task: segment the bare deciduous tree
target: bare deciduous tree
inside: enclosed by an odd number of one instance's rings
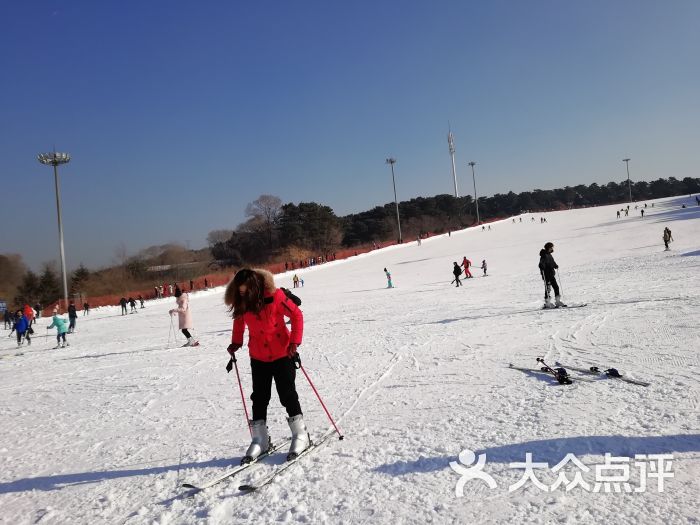
[[[263,194],[257,199],[246,206],[245,212],[246,216],[256,219],[264,223],[268,241],[268,247],[272,249],[272,238],[274,229],[281,214],[282,202],[280,198],[272,195],[267,195]]]
[[[225,229],[219,229],[210,231],[207,236],[207,242],[210,247],[214,246],[218,243],[222,243],[228,241],[231,237],[233,230]]]

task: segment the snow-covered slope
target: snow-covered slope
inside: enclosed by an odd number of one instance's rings
[[[627,218],[615,219],[616,206],[542,214],[548,221],[493,222],[491,231],[472,229],[376,252],[302,271],[306,286],[298,291],[305,316],[304,366],[346,435],[344,442],[335,440],[280,476],[274,484],[255,494],[241,495],[238,484],[259,478],[284,456],[275,456],[240,479],[188,498],[180,483],[205,481],[239,460],[249,438],[235,376],[225,372],[231,322],[222,303],[222,288],[194,294],[191,301],[200,347],[167,349],[171,300],[152,301],[136,315],[120,316],[117,308],[104,308],[80,319],[68,349],[50,350],[54,337],[42,338],[48,320],[41,321],[32,345],[18,355],[11,338],[0,340],[0,523],[268,523],[272,521],[318,523],[696,523],[700,473],[700,427],[698,419],[700,268],[700,210],[689,197],[650,201],[644,219],[633,208]],[[673,479],[665,479],[665,492],[659,492],[654,478],[643,493],[593,493],[595,469],[606,452],[628,458],[635,473],[634,454],[673,454]],[[523,474],[509,464],[524,461],[527,452],[551,469],[571,452],[591,471],[583,475],[592,487],[543,491],[531,482],[511,493],[509,489]],[[647,388],[607,378],[561,386],[546,376],[507,369],[510,363],[534,368],[536,356],[575,365],[614,366],[626,375],[653,383]],[[537,267],[539,250],[546,241],[554,242],[566,302],[589,304],[584,308],[541,311],[543,288]],[[449,465],[464,448],[487,454],[484,469],[498,486],[490,490],[482,480],[467,481],[461,498],[454,493],[460,476]],[[328,420],[301,373],[296,380],[306,421],[317,436],[329,427]],[[486,258],[490,276],[481,278],[478,268],[461,289],[450,285],[452,264],[466,255],[478,266]],[[274,439],[288,435],[284,411],[273,393],[269,424]],[[246,394],[250,394],[249,362],[238,360]],[[662,230],[671,227],[675,241],[670,252],[663,251]],[[558,478],[551,470],[536,471],[547,487]],[[383,267],[391,270],[396,288],[387,290]],[[278,284],[291,287],[291,273],[278,277]],[[641,485],[638,473],[630,482],[633,490]]]

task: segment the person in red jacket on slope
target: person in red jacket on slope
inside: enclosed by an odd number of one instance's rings
[[[472,278],[473,276],[470,272],[469,267],[470,269],[471,264],[472,264],[470,260],[466,258],[466,256],[465,256],[461,264],[464,268],[465,276],[465,278]]]
[[[275,288],[274,276],[266,270],[243,268],[238,271],[226,288],[225,301],[233,315],[232,341],[227,350],[235,358],[235,352],[242,347],[244,332],[247,325],[249,337],[248,344],[253,382],[251,431],[253,439],[241,463],[248,463],[269,450],[271,441],[266,423],[267,409],[271,395],[271,386],[274,379],[281,404],[285,407],[292,436],[288,459],[292,459],[309,446],[310,438],[305,424],[295,385],[296,370],[294,359],[303,336],[303,313],[282,289]],[[291,320],[291,334],[285,323],[285,316]]]

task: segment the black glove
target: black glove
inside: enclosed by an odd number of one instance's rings
[[[235,357],[235,352],[242,347],[242,345],[233,343],[232,343],[228,346],[227,350],[229,354],[233,357]]]

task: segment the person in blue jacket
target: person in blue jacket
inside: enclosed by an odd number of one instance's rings
[[[53,348],[56,348],[66,347],[70,345],[66,340],[66,336],[67,328],[65,319],[59,317],[57,309],[53,309],[53,316],[51,325],[47,326],[47,330],[55,327],[57,330],[57,346]],[[63,344],[60,343],[62,339]]]
[[[20,309],[16,312],[14,324],[10,335],[11,337],[12,331],[16,331],[17,342],[17,346],[20,347],[22,343],[22,337],[26,338],[28,346],[31,344],[31,340],[29,330],[29,323]]]

